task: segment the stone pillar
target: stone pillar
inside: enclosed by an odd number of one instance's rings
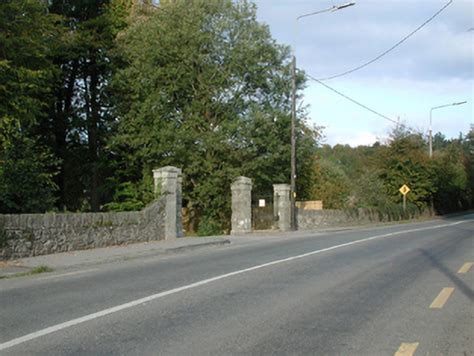
[[[182,217],[181,213],[182,201],[182,189],[181,185],[182,181],[182,170],[175,167],[168,166],[162,168],[153,170],[154,185],[155,193],[159,192],[163,196],[165,197],[165,239],[171,239],[183,236],[182,229]]]
[[[232,207],[231,230],[231,234],[243,234],[251,232],[252,227],[251,222],[251,198],[252,182],[250,178],[240,176],[237,178],[231,186],[232,196]]]
[[[274,194],[274,212],[276,219],[276,227],[281,231],[291,231],[291,211],[290,188],[289,184],[273,184]]]
[[[177,237],[183,237],[184,235],[183,231],[182,216],[182,180],[183,182],[182,174],[182,170],[178,168],[176,168],[178,176],[177,179],[177,203],[176,207],[177,223]]]

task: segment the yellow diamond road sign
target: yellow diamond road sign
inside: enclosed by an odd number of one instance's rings
[[[405,195],[409,192],[410,192],[411,189],[405,184],[399,189],[399,190],[401,194]]]

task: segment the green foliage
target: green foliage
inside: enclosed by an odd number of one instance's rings
[[[464,169],[466,173],[467,178],[466,193],[466,199],[469,208],[474,208],[474,125],[471,125],[471,129],[462,142],[461,140]]]
[[[31,275],[45,273],[53,272],[54,270],[48,266],[42,265],[37,267],[36,267],[32,269],[29,273]]]
[[[132,182],[126,182],[119,184],[115,193],[113,202],[104,205],[103,209],[109,211],[137,211],[142,209],[145,205],[139,191]]]
[[[214,219],[213,218],[208,216],[205,216],[200,219],[198,227],[197,235],[200,236],[213,236],[222,234],[222,222]]]
[[[54,85],[54,101],[49,107],[48,121],[42,127],[44,139],[61,161],[60,171],[56,179],[59,190],[58,204],[59,209],[97,211],[102,203],[110,200],[112,193],[107,189],[106,178],[110,175],[111,163],[107,142],[112,130],[112,93],[109,89],[112,74],[117,62],[114,52],[115,46],[115,37],[119,30],[125,26],[128,8],[127,1],[114,0],[112,5],[110,0],[50,0],[48,4],[49,14],[58,17],[56,29],[58,39],[52,47],[52,58],[58,73]]]
[[[406,214],[412,216],[433,203],[437,212],[444,213],[466,209],[473,206],[474,149],[472,144],[473,130],[463,139],[448,140],[440,133],[435,135],[436,144],[433,159],[429,160],[427,144],[422,135],[401,126],[394,129],[387,144],[376,143],[371,147],[352,148],[346,145],[324,146],[318,150],[318,156],[326,157],[322,161],[330,162],[330,165],[319,167],[324,173],[317,175],[314,180],[314,198],[324,198],[324,207],[351,207],[374,208],[381,214],[391,219],[401,219],[402,197],[398,189],[406,183],[411,189],[407,196],[408,203]]]
[[[258,195],[272,195],[272,184],[290,182],[290,134],[291,72],[289,48],[274,42],[267,26],[257,22],[255,4],[244,0],[148,1],[126,0],[3,0],[0,4],[0,213],[42,212],[48,210],[138,210],[154,199],[151,169],[172,164],[183,169],[183,199],[191,215],[200,218],[199,233],[214,234],[230,227],[230,185],[236,176],[243,175],[253,178],[253,192]],[[410,185],[409,204],[421,209],[433,203],[439,213],[474,207],[474,131],[451,141],[439,132],[433,137],[434,159],[428,159],[426,138],[401,126],[395,127],[388,143],[354,148],[345,145],[315,147],[322,129],[308,126],[307,108],[298,109],[297,144],[297,197],[302,200],[323,199],[326,208],[374,208],[396,218],[402,199],[398,190],[402,184]],[[299,95],[305,84],[305,74],[299,70],[297,80]]]
[[[144,175],[144,179],[138,183],[128,182],[118,183],[117,186],[113,201],[104,205],[102,210],[111,211],[137,211],[142,209],[156,198],[160,194],[153,192],[153,184],[151,176],[149,175]]]
[[[118,131],[112,144],[120,168],[120,180],[138,181],[142,172],[166,165],[183,167],[183,192],[185,203],[204,219],[203,226],[217,226],[224,230],[230,221],[230,184],[236,176],[245,175],[254,178],[255,192],[271,190],[274,182],[289,182],[290,136],[290,82],[289,48],[279,45],[271,38],[268,28],[256,21],[255,5],[245,1],[189,1],[161,1],[158,10],[146,5],[136,8],[128,27],[119,37],[120,49],[125,65],[114,77],[114,90],[118,93],[117,100]],[[314,147],[314,136],[308,137],[309,130],[305,126],[305,114],[303,109],[300,113],[301,130],[299,155],[303,160]],[[300,88],[304,80],[301,74],[298,79]]]
[[[434,204],[439,213],[447,213],[461,210],[468,209],[472,201],[472,190],[469,189],[468,180],[469,171],[463,162],[469,159],[462,150],[462,146],[458,139],[453,141],[444,143],[445,149],[437,152],[434,158],[434,169],[436,173],[436,184],[437,190],[434,196]]]
[[[404,210],[402,205],[389,202],[384,202],[384,205],[379,206],[375,208],[375,210],[379,216],[379,221],[397,221],[411,219],[418,217],[420,214],[420,208],[416,205],[411,203],[407,203],[405,210]]]
[[[47,15],[46,7],[40,1],[30,0],[5,0],[0,3],[0,172],[0,213],[44,212],[54,206],[56,186],[53,179],[58,161],[52,156],[49,149],[42,144],[39,134],[40,128],[46,116],[46,110],[51,98],[51,85],[55,72],[55,68],[49,58],[51,45],[54,38],[54,17]]]
[[[52,209],[56,199],[54,194],[56,186],[53,180],[54,174],[54,167],[56,162],[52,155],[48,153],[40,147],[31,139],[21,137],[18,139],[13,137],[12,144],[3,148],[2,155],[3,164],[0,165],[0,213],[26,213],[43,212]]]
[[[27,0],[4,0],[0,4],[0,159],[6,164],[2,170],[2,189],[14,190],[0,192],[12,201],[4,202],[3,211],[16,212],[40,212],[52,208],[51,200],[61,209],[77,210],[87,208],[97,211],[101,197],[106,199],[108,192],[100,189],[108,172],[109,162],[104,154],[106,141],[110,131],[110,93],[107,89],[113,67],[110,52],[114,46],[117,27],[124,26],[120,16],[125,17],[123,12],[108,10],[109,1],[55,0],[49,1]],[[21,160],[19,166],[7,161],[7,157],[14,157]],[[19,185],[26,182],[36,185],[38,191],[34,192],[34,186],[26,188]],[[24,173],[24,178],[15,182]],[[14,149],[13,142],[20,147]]]
[[[315,162],[314,170],[315,170],[314,178],[313,182],[314,186],[311,192],[311,200],[322,200],[325,209],[341,209],[347,206],[347,202],[350,194],[350,182],[347,176],[341,167],[328,160],[322,159]]]
[[[36,267],[27,272],[22,272],[9,275],[0,276],[0,279],[7,279],[21,277],[29,276],[44,273],[49,273],[54,271],[54,269],[50,268],[51,267],[45,265],[41,265],[41,266]]]
[[[381,155],[383,171],[382,176],[385,182],[387,192],[393,202],[400,202],[402,199],[399,189],[403,184],[407,184],[411,190],[406,199],[420,207],[424,207],[428,205],[433,194],[437,190],[434,181],[435,178],[432,165],[426,153],[427,152],[426,145],[421,135],[412,133],[408,131],[401,133],[398,137],[394,137],[385,153]]]
[[[386,192],[384,181],[381,177],[381,171],[374,168],[368,168],[352,180],[351,179],[350,187],[352,194],[349,200],[349,205],[364,208],[372,208],[372,207],[384,209],[386,208],[391,209],[390,207],[394,205],[390,200]]]

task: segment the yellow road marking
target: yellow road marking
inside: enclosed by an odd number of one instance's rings
[[[393,355],[396,356],[412,356],[416,350],[419,344],[420,343],[402,343],[399,348],[397,352]]]
[[[470,262],[465,263],[461,268],[460,268],[458,272],[459,274],[463,274],[467,273],[474,264],[474,263]]]
[[[442,308],[447,301],[451,294],[453,293],[454,289],[455,288],[443,288],[441,292],[439,294],[434,300],[430,306],[430,308],[435,308],[437,309]]]

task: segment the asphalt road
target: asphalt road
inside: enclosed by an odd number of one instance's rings
[[[452,219],[331,233],[298,233],[257,238],[234,238],[231,245],[153,258],[118,262],[56,274],[0,281],[0,355],[229,355],[240,354],[263,355],[395,355],[474,355],[474,265],[474,215]]]

